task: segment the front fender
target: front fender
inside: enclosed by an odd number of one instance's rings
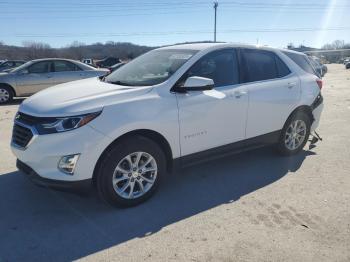
[[[175,96],[159,97],[157,93],[153,92],[145,95],[136,100],[130,101],[124,101],[119,104],[110,105],[105,107],[101,115],[89,124],[95,129],[107,136],[113,141],[130,132],[137,130],[149,130],[158,133],[164,137],[170,146],[173,158],[180,157],[179,130],[178,113],[178,109]]]

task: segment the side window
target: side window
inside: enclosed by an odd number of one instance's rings
[[[233,50],[222,50],[218,51],[215,51],[206,55],[203,57],[193,65],[186,75],[186,77],[196,76],[208,78],[213,79],[215,87],[237,84],[239,83],[239,73],[236,52]]]
[[[38,62],[30,66],[29,65],[28,72],[31,73],[47,73],[49,70],[50,62],[44,61],[42,62]]]
[[[249,82],[266,80],[271,79],[278,78],[279,76],[276,65],[275,58],[276,55],[272,52],[262,50],[244,49],[242,52],[245,63],[244,78],[245,82]]]
[[[76,65],[70,62],[66,61],[54,61],[54,72],[60,72],[73,71],[77,71],[76,66]]]
[[[276,55],[275,56],[276,63],[278,74],[279,77],[283,77],[288,75],[292,72],[290,70],[284,62]]]

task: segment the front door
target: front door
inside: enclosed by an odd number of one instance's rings
[[[16,78],[17,90],[19,90],[18,96],[30,95],[42,90],[53,85],[52,75],[51,68],[51,61],[40,61],[42,62],[37,62],[31,65],[23,72],[18,72]]]
[[[214,80],[215,86],[213,90],[203,91],[190,91],[186,93],[176,93],[179,111],[180,135],[181,155],[183,156],[244,140],[245,136],[246,118],[248,102],[248,97],[244,86],[239,84],[239,74],[236,51],[233,49],[225,49],[223,50],[215,51],[206,55],[196,62],[183,78],[184,80],[191,76],[196,76],[209,78]]]

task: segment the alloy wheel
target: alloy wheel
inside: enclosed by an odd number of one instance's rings
[[[288,149],[292,151],[300,147],[303,143],[306,137],[307,130],[306,125],[306,123],[302,120],[294,120],[289,126],[286,131],[285,138],[285,145]]]
[[[148,153],[144,152],[134,152],[124,157],[117,165],[114,171],[112,181],[115,192],[120,196],[126,199],[133,199],[138,198],[142,196],[151,189],[156,180],[158,171],[157,164],[153,156]]]

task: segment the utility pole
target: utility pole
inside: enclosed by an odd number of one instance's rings
[[[217,17],[217,13],[218,1],[215,1],[214,4],[214,10],[215,14],[214,23],[214,42],[216,42],[216,31]]]

